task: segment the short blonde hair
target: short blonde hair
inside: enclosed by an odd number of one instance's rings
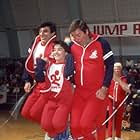
[[[114,67],[120,67],[122,70],[122,64],[120,62],[116,62],[115,64],[114,62]]]

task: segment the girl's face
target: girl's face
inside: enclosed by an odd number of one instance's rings
[[[44,27],[40,28],[39,33],[40,38],[41,40],[41,44],[44,45],[52,38],[52,35],[53,37],[55,33],[51,33],[50,28],[46,26],[47,27]]]
[[[53,52],[52,50],[52,54],[54,58],[56,61],[56,63],[64,63],[65,59],[66,53],[64,49],[60,44],[56,44],[54,47]]]

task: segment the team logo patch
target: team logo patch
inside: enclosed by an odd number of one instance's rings
[[[97,54],[97,50],[94,50],[89,57],[89,58],[94,59],[96,59],[98,57]]]

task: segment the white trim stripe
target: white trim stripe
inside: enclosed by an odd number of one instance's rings
[[[111,51],[109,52],[103,56],[104,61],[105,60],[108,59],[112,54],[113,56],[113,52]]]
[[[51,90],[51,86],[50,88],[42,90],[39,91],[42,93],[43,93],[47,92]]]
[[[107,96],[113,100],[115,99],[110,95]]]

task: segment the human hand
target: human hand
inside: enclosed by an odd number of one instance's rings
[[[127,92],[125,93],[131,93],[131,84],[128,84],[123,81],[119,80],[121,81],[119,83],[123,90]]]
[[[97,89],[96,96],[97,98],[101,100],[104,100],[106,98],[107,94],[107,89],[109,88],[107,88],[103,86],[104,87],[101,87],[98,91]]]
[[[47,57],[43,57],[45,58],[41,58],[46,62],[48,62],[49,61]]]
[[[25,93],[29,93],[31,90],[31,83],[30,82],[26,82],[24,86]]]

